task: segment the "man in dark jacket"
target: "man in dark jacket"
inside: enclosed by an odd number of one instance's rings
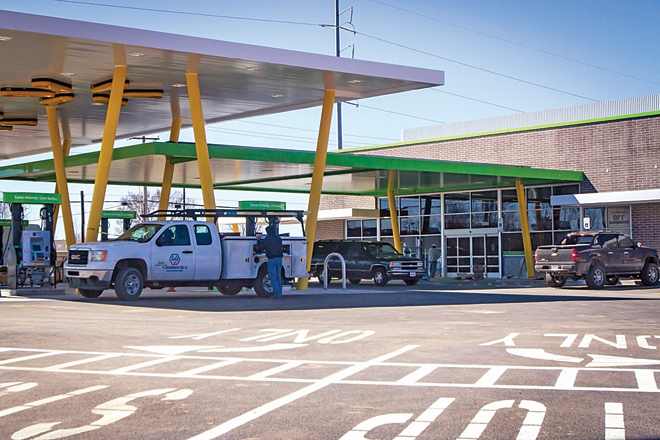
[[[265,250],[268,261],[267,262],[268,275],[273,291],[273,298],[282,298],[282,280],[281,276],[282,264],[282,241],[279,235],[277,234],[275,225],[270,225],[266,228],[267,236],[259,245],[260,250]]]

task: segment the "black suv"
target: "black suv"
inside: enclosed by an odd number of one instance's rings
[[[407,285],[416,285],[425,273],[422,260],[406,256],[398,252],[391,244],[377,241],[329,240],[320,240],[314,244],[311,266],[311,273],[322,282],[324,259],[331,253],[338,253],[344,257],[346,265],[346,277],[353,284],[357,284],[363,279],[373,279],[375,284],[379,286],[385,286],[389,280],[396,279],[404,280]],[[333,278],[341,278],[342,274],[339,258],[333,258],[328,262],[329,280]]]

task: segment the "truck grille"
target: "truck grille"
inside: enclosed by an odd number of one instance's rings
[[[407,261],[405,262],[394,262],[392,269],[396,270],[411,271],[415,271],[422,266],[420,263],[419,265],[417,261]]]
[[[88,256],[89,250],[70,250],[68,254],[68,263],[71,265],[86,265],[88,262]]]

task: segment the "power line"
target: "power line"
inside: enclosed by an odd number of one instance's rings
[[[446,122],[415,116],[411,115],[393,111],[381,109],[375,107],[371,107],[363,104],[361,104],[358,106],[370,109],[379,111],[398,115],[428,121],[437,123],[441,124],[445,124]]]
[[[245,121],[239,120],[239,122],[257,125],[267,126],[279,128],[295,130],[309,132],[318,133],[318,130],[308,129],[301,128],[297,127],[286,126],[274,124],[261,123],[250,121]],[[391,141],[397,141],[398,139],[378,137],[372,136],[356,135],[343,133],[343,136],[355,137],[360,138],[380,140]],[[332,134],[336,134],[336,132],[329,132]]]
[[[660,83],[652,81],[614,70],[558,54],[503,38],[463,26],[442,20],[423,14],[400,7],[388,4],[378,0],[370,0],[373,2],[418,16],[454,27],[481,35],[514,45],[532,50],[553,56],[573,62],[598,69],[634,79],[656,85],[660,85]]]
[[[428,52],[417,49],[401,44],[360,32],[356,32],[357,35],[361,35],[374,40],[382,42],[419,53],[467,67],[519,82],[557,92],[568,95],[595,102],[600,102],[600,101],[584,96],[565,91],[529,81],[494,71],[444,57]]]
[[[296,139],[300,139],[312,141],[316,142],[317,140],[316,138],[312,138],[297,136],[286,135],[282,135],[274,133],[270,133],[249,131],[235,129],[221,128],[206,128],[212,131],[234,132],[237,134],[250,134],[248,135],[257,134],[271,136],[276,139],[276,137],[284,138],[282,140]],[[359,142],[350,142],[353,144],[368,145],[372,145],[371,143]]]
[[[205,17],[231,19],[249,21],[273,23],[298,25],[311,26],[320,26],[316,23],[297,22],[281,20],[252,18],[214,14],[189,12],[185,11],[177,11],[162,9],[138,7],[132,6],[118,5],[72,0],[53,0],[57,2],[77,4],[93,6],[97,6],[120,9],[138,10],[141,11],[166,13]]]
[[[430,88],[429,90],[454,96],[486,104],[506,109],[515,111],[520,113],[524,113],[524,111],[509,107],[489,102],[453,93],[443,90],[436,88]]]

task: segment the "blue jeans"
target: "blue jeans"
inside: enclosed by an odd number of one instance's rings
[[[269,258],[267,262],[268,275],[273,291],[273,296],[277,298],[282,297],[282,281],[281,277],[282,261],[282,257],[276,258]]]
[[[431,278],[435,277],[435,275],[437,271],[437,261],[438,260],[429,262],[429,277]]]

